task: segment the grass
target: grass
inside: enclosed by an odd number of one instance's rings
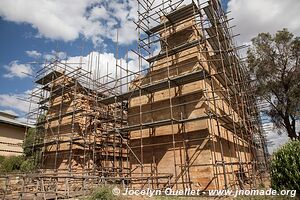
[[[112,193],[113,186],[102,186],[94,190],[90,197],[86,198],[85,200],[119,200],[120,198]]]

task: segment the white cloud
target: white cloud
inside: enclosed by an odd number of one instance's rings
[[[29,111],[29,107],[31,107],[31,111],[37,108],[37,104],[34,103],[38,101],[36,97],[31,97],[31,93],[34,89],[32,90],[28,90],[22,93],[6,94],[0,94],[0,109],[5,112],[15,115],[19,118],[15,119],[21,122],[26,123],[27,123],[27,115]],[[28,122],[33,125],[35,123],[34,116],[31,116]],[[29,102],[31,98],[33,100],[30,106],[30,102]]]
[[[125,82],[129,81],[136,77],[136,74],[132,74],[132,72],[136,72],[139,70],[138,63],[138,57],[133,54],[134,53],[129,53],[128,58],[128,64],[126,61],[126,56],[118,59],[118,65],[122,66],[123,70],[122,69],[120,73],[120,68],[116,71],[116,61],[114,53],[102,53],[94,51],[84,56],[76,56],[68,57],[67,60],[61,60],[62,65],[51,66],[52,69],[59,70],[64,70],[67,65],[66,71],[72,71],[80,67],[82,68],[81,73],[81,78],[80,80],[82,84],[91,89],[95,89],[94,86],[96,86],[83,77],[87,77],[91,80],[99,80],[96,82],[103,84],[110,82],[107,86],[114,87],[111,83],[117,76],[118,78],[122,77],[122,85],[124,85],[122,88],[123,93],[127,88],[127,84],[125,87]],[[126,78],[127,73],[126,72],[127,66],[128,68],[130,77]],[[72,73],[73,76],[75,73]],[[120,87],[117,88],[120,89]]]
[[[67,58],[67,53],[65,52],[60,52],[62,51],[57,52],[53,50],[52,49],[51,53],[47,53],[43,54],[43,58],[48,61],[49,61],[56,58],[62,60]]]
[[[4,109],[8,110],[12,110],[16,113],[21,114],[27,113],[29,110],[29,102],[23,100],[29,99],[29,96],[27,92],[24,93],[10,94],[0,94],[0,106]]]
[[[50,61],[50,60],[55,59],[55,55],[51,54],[44,54],[43,57],[45,60]]]
[[[109,19],[109,15],[106,10],[104,6],[98,6],[100,7],[95,7],[91,10],[90,15],[89,19],[90,18],[92,20],[98,20],[105,19]]]
[[[287,28],[296,35],[300,36],[300,24],[298,19],[300,18],[300,0],[263,0],[265,1],[257,0],[230,0],[228,4],[228,10],[232,12],[229,13],[229,18],[233,17],[235,19],[230,23],[237,25],[234,32],[242,34],[236,39],[241,43],[245,43],[248,42],[259,33],[263,32],[267,32],[274,33],[278,30],[282,30],[283,28]]]
[[[30,50],[32,51],[25,51],[28,56],[32,58],[37,58],[41,57],[42,54],[39,52],[35,50]]]
[[[120,68],[118,68],[118,72],[116,73],[116,59],[114,54],[112,53],[101,53],[93,51],[94,52],[91,52],[85,56],[76,56],[70,57],[67,59],[67,63],[71,63],[69,65],[74,68],[78,66],[80,62],[82,63],[82,67],[84,70],[92,72],[92,78],[99,79],[97,78],[103,77],[109,74],[110,77],[115,78],[116,74],[117,74],[118,77],[124,77],[127,73],[123,70],[122,71],[122,75],[120,72]],[[138,70],[138,66],[137,57],[133,56],[130,52],[128,58],[128,69],[133,72],[137,72]],[[123,69],[125,69],[127,68],[126,59],[127,58],[119,58],[118,61],[118,65],[121,65]],[[105,78],[101,80],[105,82]],[[113,80],[111,79],[109,78],[109,80]]]
[[[119,28],[120,30],[119,40],[120,44],[129,44],[136,40],[135,25],[131,20],[136,19],[136,11],[137,3],[133,0],[124,0],[119,2],[106,0],[100,2],[96,0],[54,0],[50,1],[46,0],[17,0],[13,1],[9,0],[2,0],[0,3],[0,15],[6,20],[18,23],[29,23],[33,28],[37,29],[40,36],[57,40],[71,41],[77,39],[81,35],[88,39],[91,39],[95,45],[98,45],[106,38],[116,41],[116,29]]]
[[[3,75],[3,76],[7,78],[11,78],[16,77],[23,78],[27,77],[33,73],[31,66],[32,65],[26,64],[19,64],[17,60],[10,62],[9,65],[5,65],[4,68],[9,72]]]
[[[268,146],[268,150],[270,154],[271,154],[283,145],[290,140],[288,136],[286,134],[278,135],[278,133],[273,131],[268,131],[267,134],[267,141],[272,143]]]
[[[265,134],[266,134],[266,138],[268,143],[268,150],[271,155],[277,149],[284,144],[289,140],[289,136],[288,138],[287,134],[284,134],[284,130],[280,132],[283,132],[283,134],[279,134],[278,131],[271,122],[264,122],[262,126],[262,128]]]

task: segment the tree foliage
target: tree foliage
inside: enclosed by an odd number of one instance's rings
[[[43,140],[42,136],[44,131],[44,127],[42,126],[38,126],[40,127],[30,128],[28,129],[26,134],[22,145],[25,158],[25,161],[22,163],[21,168],[22,171],[31,171],[37,168],[38,163],[41,157],[41,147],[37,144],[39,144],[44,141]],[[45,120],[45,115],[40,115],[37,120],[37,123],[41,122]]]
[[[23,172],[31,172],[35,170],[36,168],[36,163],[34,159],[32,158],[28,158],[24,160],[20,166],[20,170]]]
[[[271,161],[271,180],[272,188],[277,190],[290,189],[297,190],[298,195],[299,195],[300,189],[300,141],[298,140],[294,140],[296,141],[291,141],[282,147],[276,152],[275,152]]]
[[[23,151],[26,157],[27,156],[33,156],[34,152],[32,147],[35,141],[36,131],[36,129],[34,128],[29,128],[26,134],[25,138],[23,142]]]
[[[0,166],[0,170],[1,172],[5,172],[6,173],[19,171],[21,169],[21,165],[24,160],[25,159],[21,156],[9,156],[11,157],[6,157],[1,161]]]
[[[30,172],[36,169],[36,165],[33,158],[31,157],[26,157],[22,155],[18,156],[7,156],[9,157],[0,156],[0,172],[6,173],[19,172]]]
[[[265,112],[271,119],[275,126],[280,129],[284,128],[290,138],[299,139],[299,133],[296,132],[296,124],[297,116],[299,116],[300,104],[300,68],[299,64],[300,52],[300,38],[296,37],[286,29],[279,31],[274,35],[267,33],[261,33],[256,37],[252,39],[253,46],[249,50],[247,53],[248,57],[248,65],[250,70],[251,78],[255,79],[257,84],[256,91],[257,95],[271,106]]]

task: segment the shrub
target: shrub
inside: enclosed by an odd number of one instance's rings
[[[102,186],[104,187],[100,187],[94,191],[90,197],[89,196],[88,200],[118,200],[118,197],[116,196],[112,193],[112,189],[113,187]]]
[[[33,151],[32,146],[34,142],[36,133],[36,129],[34,128],[29,128],[26,134],[26,137],[24,139],[23,145],[22,145],[24,153],[27,156],[32,156],[34,152]]]
[[[286,144],[273,154],[273,158],[272,158],[270,167],[271,169],[271,185],[273,189],[280,190],[288,189],[291,190],[297,190],[297,195],[299,195],[300,189],[300,141],[298,140],[294,140],[296,141],[291,141]]]
[[[17,171],[19,171],[22,163],[24,159],[23,156],[12,156],[5,158],[2,162],[1,167],[1,171],[4,172],[8,172],[6,173]]]
[[[5,159],[5,156],[0,156],[0,166]]]
[[[21,163],[20,170],[23,172],[29,172],[33,171],[36,167],[35,164],[34,159],[30,158],[29,158],[25,160]]]

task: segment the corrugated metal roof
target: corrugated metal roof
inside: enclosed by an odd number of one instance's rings
[[[14,119],[18,117],[17,116],[13,114],[6,112],[0,110],[0,116],[1,116]]]
[[[0,116],[0,123],[4,123],[13,125],[17,126],[26,127],[33,127],[32,125],[28,125],[25,123],[19,121],[15,119],[8,118],[3,116]]]

